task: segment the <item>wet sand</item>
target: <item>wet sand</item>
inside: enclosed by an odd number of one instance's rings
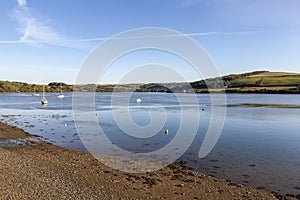
[[[16,127],[11,127],[13,126],[7,127],[9,126],[4,123],[1,123],[0,121],[0,140],[11,139],[26,138],[31,136],[31,135],[21,130]]]
[[[199,173],[185,167],[184,163],[176,163],[154,172],[136,174],[121,172],[110,168],[102,164],[91,155],[87,153],[58,147],[48,143],[31,141],[22,145],[6,146],[0,148],[0,198],[3,199],[271,199],[284,198],[293,199],[289,197],[282,196],[232,183]],[[31,135],[19,129],[0,123],[0,137],[2,140],[14,138],[25,138]]]

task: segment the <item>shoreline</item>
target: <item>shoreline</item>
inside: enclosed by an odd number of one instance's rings
[[[186,92],[173,92],[171,93],[186,94],[225,94],[242,94],[240,95],[247,94],[251,94],[255,95],[259,94],[280,95],[300,95],[300,92],[298,91],[293,92],[287,91],[280,92],[280,91],[256,91],[234,91],[236,92],[225,90],[221,90],[223,91],[204,91]],[[20,93],[12,92],[0,92],[0,94],[34,94],[31,92],[18,92]],[[90,92],[91,93],[112,93],[115,91],[111,90],[113,91],[82,91],[82,93]],[[152,92],[144,91],[146,92],[140,91],[133,91],[136,93],[163,93],[163,94],[168,93],[170,92]],[[118,91],[118,93],[127,93],[131,91],[129,91]],[[64,92],[65,94],[68,93],[74,93],[74,91],[67,91],[69,92]],[[56,94],[60,92],[45,92],[52,94],[52,93]],[[38,92],[39,94],[43,92]],[[41,96],[36,96],[39,97]]]
[[[10,126],[5,123],[1,122],[0,123],[0,141],[2,140],[13,139],[17,139],[21,138],[22,139],[31,137],[34,136],[14,126]]]
[[[23,144],[19,144],[0,147],[0,174],[0,198],[9,198],[26,199],[38,197],[42,199],[56,198],[57,199],[70,198],[93,199],[203,199],[291,199],[295,198],[280,195],[240,185],[200,173],[186,167],[184,162],[175,163],[157,171],[137,174],[123,172],[107,167],[97,160],[89,153],[63,148],[45,142],[29,141]],[[9,126],[0,122],[0,136],[1,140],[13,139],[9,133],[13,133],[14,139],[19,138],[30,138],[31,135],[18,128]],[[112,158],[120,162],[120,159]]]

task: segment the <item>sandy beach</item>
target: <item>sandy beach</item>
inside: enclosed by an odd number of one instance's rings
[[[44,142],[39,142],[29,141],[19,145],[2,145],[0,149],[0,198],[3,199],[295,199],[291,197],[287,197],[251,188],[211,177],[192,170],[185,167],[184,163],[176,163],[157,171],[148,173],[137,174],[125,173],[109,168],[101,163],[91,155],[87,153],[63,148]],[[8,126],[0,122],[0,142],[9,139],[26,138],[31,135],[17,128]]]

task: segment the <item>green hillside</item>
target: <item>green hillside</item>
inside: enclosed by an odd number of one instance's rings
[[[300,74],[294,73],[276,72],[260,71],[255,72],[235,75],[222,76],[222,78],[226,87],[226,92],[236,92],[249,93],[253,92],[258,93],[299,93],[300,89]]]
[[[253,72],[240,74],[232,74],[217,78],[212,78],[189,83],[195,92],[200,93],[207,93],[209,87],[210,91],[208,92],[219,92],[224,91],[227,93],[300,93],[300,74],[298,73],[275,72],[263,71],[257,71]],[[184,91],[189,92],[189,88],[185,84],[179,83],[169,83],[167,84],[150,84],[146,84],[141,87],[139,91],[143,91],[176,92],[182,92]]]
[[[123,92],[135,91],[138,92],[190,92],[207,93],[209,87],[211,92],[219,92],[224,91],[227,93],[296,93],[300,94],[300,74],[298,73],[275,72],[263,71],[256,71],[254,72],[239,74],[232,74],[217,78],[212,78],[193,82],[189,84],[185,83],[164,83],[134,84],[113,85],[113,84],[89,85],[77,86],[81,88],[81,91],[92,91],[96,90],[96,92],[114,92],[112,91]],[[19,82],[0,81],[0,92],[33,92],[34,87],[37,93],[42,91],[42,85],[38,85]],[[60,82],[52,82],[45,86],[46,92],[60,92]],[[62,83],[64,92],[72,92],[74,86]]]

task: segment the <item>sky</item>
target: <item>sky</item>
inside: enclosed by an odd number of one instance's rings
[[[129,0],[125,1],[117,0],[26,0],[6,0],[0,2],[0,80],[19,81],[33,83],[47,83],[55,81],[62,81],[68,83],[75,82],[82,64],[94,48],[108,38],[114,35],[131,29],[147,27],[158,27],[171,29],[182,33],[190,37],[202,46],[215,64],[218,71],[221,75],[259,70],[300,72],[300,11],[300,0],[225,0]],[[153,51],[143,51],[124,56],[112,65],[104,76],[101,82],[106,83],[115,83],[134,66],[147,64],[152,62],[170,66],[185,76],[187,80],[193,81],[201,78],[190,70],[191,66],[170,54]]]

